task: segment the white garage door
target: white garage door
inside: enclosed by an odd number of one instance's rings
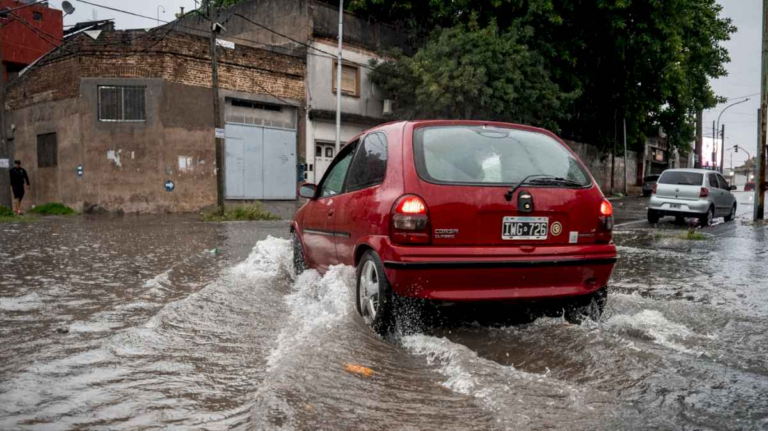
[[[225,159],[225,198],[234,200],[243,199],[286,200],[296,199],[297,174],[296,169],[296,131],[234,124],[226,124]]]

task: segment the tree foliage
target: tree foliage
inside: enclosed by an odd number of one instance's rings
[[[566,114],[563,108],[573,99],[573,95],[562,92],[550,78],[543,58],[519,42],[514,34],[501,34],[494,23],[480,30],[473,21],[469,26],[459,25],[446,29],[435,31],[432,38],[411,58],[397,52],[392,60],[376,66],[371,78],[385,93],[397,95],[396,114],[402,118],[453,118],[503,120],[542,125],[558,130],[558,119],[563,119]]]
[[[610,148],[621,135],[622,121],[626,119],[630,144],[636,148],[641,147],[646,135],[654,135],[662,128],[673,146],[686,149],[693,138],[696,110],[714,107],[719,100],[709,84],[710,80],[724,75],[729,53],[720,45],[736,30],[729,19],[721,17],[722,8],[712,0],[353,0],[350,9],[377,20],[395,23],[410,36],[415,54],[409,58],[398,53],[391,58],[402,65],[386,62],[377,65],[377,82],[386,94],[400,102],[398,114],[414,116],[438,115],[459,118],[489,115],[494,118],[545,126],[560,125],[563,135]]]

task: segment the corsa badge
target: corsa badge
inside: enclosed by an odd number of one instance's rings
[[[551,232],[553,236],[559,236],[562,232],[562,226],[560,222],[556,222],[552,224],[551,228]]]

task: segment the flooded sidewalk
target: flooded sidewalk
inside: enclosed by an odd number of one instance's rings
[[[0,225],[0,262],[5,270],[0,287],[0,429],[75,429],[414,430],[418,429],[475,430],[561,429],[566,430],[762,430],[768,427],[768,265],[761,264],[768,256],[768,226],[739,221],[704,229],[701,242],[682,239],[683,228],[669,225],[657,230],[638,223],[615,232],[621,260],[615,269],[607,310],[600,323],[569,324],[558,318],[540,318],[528,323],[483,325],[470,314],[448,325],[385,339],[374,336],[353,309],[354,269],[336,266],[323,276],[312,270],[295,277],[287,222],[200,223],[194,216],[123,217],[117,218],[53,218],[34,223]]]

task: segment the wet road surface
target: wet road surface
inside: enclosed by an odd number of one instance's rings
[[[614,273],[607,309],[600,323],[571,325],[558,318],[541,318],[523,323],[480,324],[471,314],[444,327],[426,327],[418,333],[381,340],[365,327],[353,307],[354,270],[337,266],[322,277],[312,270],[294,277],[286,222],[206,224],[184,216],[106,218],[52,218],[33,224],[0,224],[0,262],[4,270],[0,290],[0,430],[75,429],[440,430],[765,430],[768,422],[768,225],[755,225],[743,219],[702,229],[703,242],[680,239],[687,229],[667,219],[655,228],[639,222],[620,227],[615,236],[621,257]],[[369,368],[373,375],[346,371],[348,364]]]

